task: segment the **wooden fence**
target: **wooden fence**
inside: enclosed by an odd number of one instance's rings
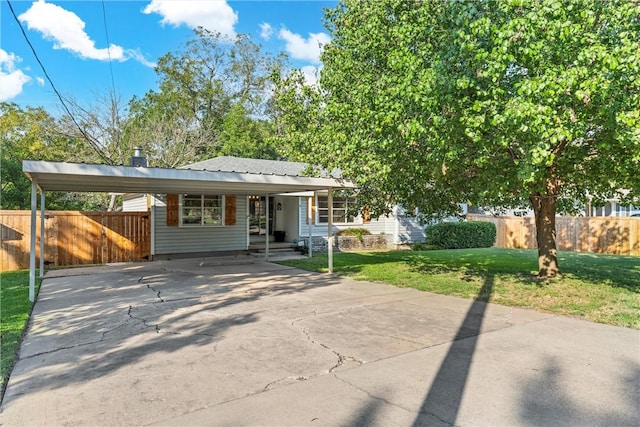
[[[630,217],[575,217],[565,216],[556,218],[556,230],[558,250],[629,255],[640,256],[640,218]],[[496,224],[497,234],[495,247],[508,248],[537,248],[535,222],[533,217],[498,217],[469,214],[466,218],[471,221],[487,221]]]
[[[149,260],[150,252],[150,214],[146,212],[88,212],[66,211],[45,211],[45,248],[44,259],[46,266],[61,266]],[[30,232],[31,211],[0,210],[1,247],[0,252],[0,272],[29,268]],[[37,220],[36,255],[38,266],[40,258],[40,215],[38,211]]]

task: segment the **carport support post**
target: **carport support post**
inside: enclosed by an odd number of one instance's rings
[[[269,207],[270,209],[269,203],[270,205],[269,198],[269,194],[268,192],[265,196],[265,215],[266,219],[265,230],[265,261],[269,262],[269,232],[270,234],[269,225]]]
[[[40,256],[39,275],[40,279],[44,277],[44,272],[45,250],[45,193],[42,189],[40,200]]]
[[[333,224],[333,199],[332,188],[329,188],[328,191],[328,237],[328,272],[333,274],[333,238],[332,234]]]
[[[314,220],[314,215],[313,208],[315,196],[315,191],[312,196],[308,198],[307,208],[308,226],[308,239],[309,237],[308,246],[308,257],[312,259],[312,232]]]
[[[29,279],[29,300],[34,303],[35,297],[35,281],[36,247],[36,223],[37,201],[37,187],[36,182],[32,180],[31,191],[31,209],[30,240],[30,256]]]

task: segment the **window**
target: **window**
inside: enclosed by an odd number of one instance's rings
[[[224,225],[224,200],[222,195],[209,195],[185,194],[181,195],[180,214],[180,224],[184,226],[220,226]]]
[[[334,195],[333,200],[333,223],[354,223],[355,221],[354,213],[356,212],[356,201],[354,197]],[[317,201],[318,223],[328,223],[328,217],[329,213],[328,208],[328,196],[318,196]]]

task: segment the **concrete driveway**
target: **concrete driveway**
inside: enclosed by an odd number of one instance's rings
[[[246,263],[239,259],[200,259],[158,262],[49,272],[43,283],[30,326],[4,398],[0,420],[1,425],[253,425],[340,426],[499,425],[640,425],[640,332],[525,310],[313,273],[264,262]]]

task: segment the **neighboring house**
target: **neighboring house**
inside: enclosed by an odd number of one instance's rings
[[[241,195],[223,194],[203,194],[187,192],[180,194],[123,194],[123,211],[152,211],[153,254],[158,257],[180,254],[192,254],[246,250],[252,245],[264,243],[267,229],[271,241],[283,241],[293,243],[307,239],[310,234],[316,239],[328,236],[328,219],[329,211],[327,191],[271,194],[267,205],[266,194]],[[333,233],[345,228],[356,227],[367,228],[373,235],[385,235],[389,247],[424,241],[424,229],[415,218],[407,215],[401,207],[394,207],[390,215],[372,219],[348,215],[350,205],[356,200],[338,191],[333,194]],[[179,168],[202,171],[227,172],[280,176],[303,176],[306,168],[304,163],[231,157],[218,157]],[[232,202],[235,210],[235,223],[229,224],[226,218]]]
[[[623,217],[640,216],[640,206],[625,205],[621,204],[619,200],[615,199],[610,199],[602,206],[596,207],[589,204],[585,208],[578,212],[577,216],[585,217]],[[472,206],[469,209],[469,213],[498,216],[534,216],[534,211],[530,208],[510,209],[504,208],[480,208]],[[577,215],[568,215],[569,216],[576,216]],[[562,217],[562,214],[557,215]]]

